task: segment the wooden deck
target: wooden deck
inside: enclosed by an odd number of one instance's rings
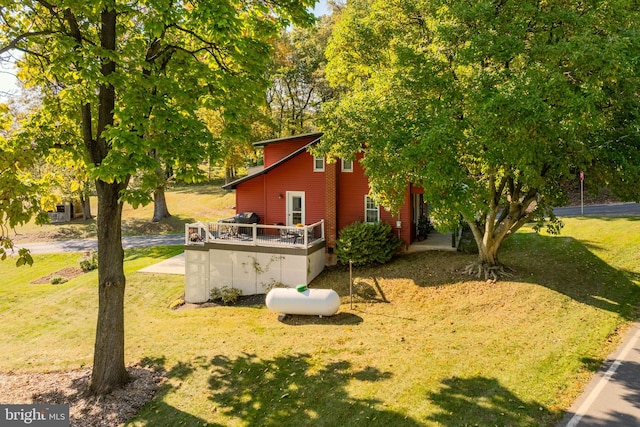
[[[302,226],[289,226],[254,224],[245,224],[221,222],[211,223],[201,223],[187,224],[185,228],[185,246],[200,246],[206,243],[271,247],[283,247],[306,248],[317,245],[318,242],[324,241],[324,222],[320,221],[314,224]]]

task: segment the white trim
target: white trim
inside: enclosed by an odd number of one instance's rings
[[[325,171],[325,161],[324,157],[318,157],[314,156],[313,161],[313,171],[316,172],[321,172]],[[318,161],[321,161],[322,163],[321,167],[318,167]]]
[[[380,209],[378,205],[376,205],[372,198],[367,194],[365,194],[364,197],[364,222],[367,223],[375,223],[380,222]],[[368,218],[368,213],[374,211],[374,209],[368,207],[369,201],[374,204],[376,207],[375,209],[377,213],[377,217],[376,221],[369,221]]]
[[[305,192],[301,191],[286,191],[286,225],[291,226],[299,224],[297,223],[305,224]],[[300,211],[294,211],[294,198],[301,198],[300,205]],[[300,221],[294,221],[294,214],[299,213],[300,217]]]
[[[352,173],[354,169],[354,160],[342,159],[341,167],[341,171],[347,173]],[[345,165],[345,162],[350,162],[350,166],[348,169]]]

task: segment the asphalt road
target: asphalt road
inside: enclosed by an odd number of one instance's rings
[[[570,217],[581,216],[631,216],[640,215],[640,203],[618,203],[617,204],[595,205],[587,205],[582,208],[580,206],[564,207],[555,208],[554,213],[558,216]]]
[[[30,250],[31,254],[41,254],[67,252],[82,252],[92,250],[97,250],[97,239],[81,239],[77,240],[73,240],[29,243],[22,243],[16,244],[16,252],[18,248],[26,248]],[[141,236],[123,237],[122,242],[124,248],[159,246],[179,245],[184,244],[185,240],[184,234],[172,234],[170,235],[159,235]]]

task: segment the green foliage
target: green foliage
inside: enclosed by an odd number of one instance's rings
[[[213,301],[220,301],[224,304],[231,304],[237,301],[242,294],[241,289],[231,288],[227,286],[223,286],[219,288],[213,288],[210,293],[210,299]]]
[[[490,2],[399,0],[356,0],[348,2],[327,49],[327,77],[334,86],[347,88],[340,100],[325,104],[322,128],[325,133],[320,151],[334,157],[348,157],[364,149],[363,163],[376,199],[396,213],[404,200],[408,181],[424,188],[434,226],[446,230],[456,226],[461,214],[471,226],[483,257],[529,220],[541,221],[565,200],[561,180],[574,178],[576,168],[591,172],[592,185],[615,183],[616,192],[634,200],[640,196],[640,109],[638,63],[640,33],[635,29],[638,18],[638,3],[622,0],[605,1],[600,7],[575,1],[530,2]]]
[[[50,284],[54,285],[66,283],[69,280],[65,278],[60,276],[55,276],[50,279]]]
[[[268,294],[272,289],[279,288],[287,288],[291,287],[280,282],[272,281],[272,282],[268,284],[264,284],[263,287],[265,288],[265,292],[263,293]]]
[[[98,253],[94,251],[90,251],[83,256],[79,261],[80,268],[85,272],[89,272],[98,268]]]
[[[368,223],[356,222],[342,229],[336,243],[337,247],[336,252],[338,261],[342,264],[347,264],[351,261],[357,266],[376,264],[383,264],[391,260],[397,250],[403,242],[392,233],[392,228],[389,224],[383,223],[376,223],[372,224]]]

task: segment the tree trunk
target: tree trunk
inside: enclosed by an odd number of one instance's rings
[[[98,218],[97,222],[98,244],[98,263],[99,303],[94,354],[93,371],[91,379],[90,390],[93,394],[105,394],[124,385],[129,378],[124,363],[124,298],[126,281],[123,268],[124,256],[121,238],[121,223],[122,205],[119,201],[119,192],[123,188],[122,184],[116,183],[109,184],[98,180],[96,186],[98,197]]]
[[[158,222],[165,218],[167,218],[171,216],[168,210],[165,194],[165,189],[164,185],[158,185],[154,193],[154,214],[151,222]]]
[[[82,207],[83,220],[87,220],[92,219],[90,197],[89,185],[85,182],[83,185],[83,189],[80,194],[80,198]]]
[[[498,251],[507,234],[498,234],[498,236],[494,236],[495,228],[490,224],[485,223],[481,228],[478,223],[468,221],[465,217],[465,221],[469,224],[478,248],[478,252],[479,256],[477,261],[469,265],[465,268],[465,272],[470,275],[474,275],[479,279],[484,278],[486,280],[497,280],[502,276],[508,276],[508,274],[498,260]]]
[[[486,237],[478,244],[479,254],[479,262],[486,265],[491,266],[495,266],[499,265],[497,253],[501,243]]]
[[[89,198],[83,196],[81,197],[81,201],[83,216],[83,220],[88,220],[92,219],[91,208],[90,202]]]
[[[119,200],[121,190],[127,187],[129,177],[109,183],[99,180],[95,181],[98,200],[98,218],[97,222],[98,246],[98,280],[99,302],[92,376],[89,391],[94,394],[103,395],[126,384],[128,377],[124,362],[124,295],[125,291],[124,258],[121,237],[121,226],[122,204]],[[98,165],[106,158],[111,147],[104,139],[103,132],[114,123],[115,87],[107,82],[100,86],[98,96],[98,117],[96,139],[92,139],[91,110],[89,103],[83,106],[83,134],[89,157],[93,164]],[[115,51],[117,14],[115,9],[106,7],[101,13],[101,47],[107,51]],[[115,62],[104,57],[100,73],[106,77],[114,73],[116,68]]]

